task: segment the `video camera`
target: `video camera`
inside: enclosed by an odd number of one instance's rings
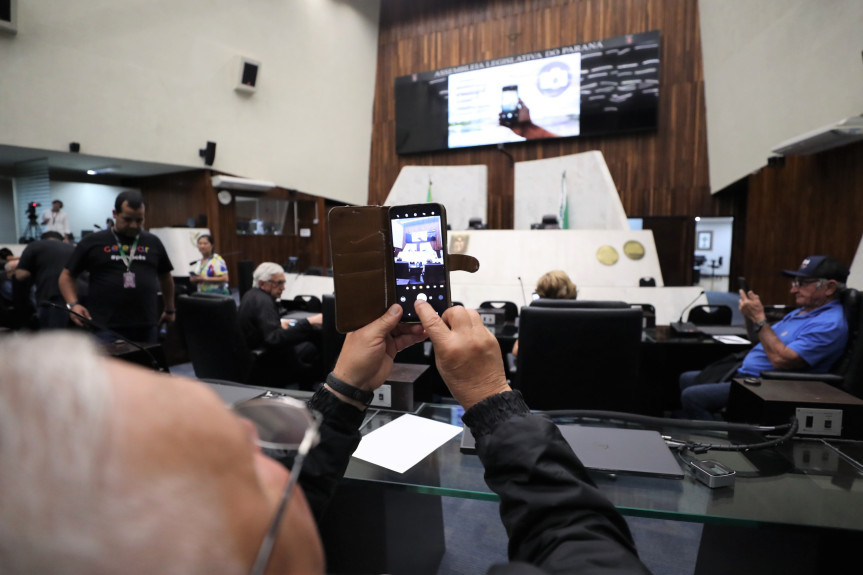
[[[37,220],[36,209],[37,207],[41,207],[41,203],[35,202],[29,202],[26,211],[29,219],[33,220]]]

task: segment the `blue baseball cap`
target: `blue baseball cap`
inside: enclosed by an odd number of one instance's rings
[[[829,256],[818,255],[809,256],[803,260],[797,271],[787,270],[783,270],[782,275],[789,277],[820,278],[837,281],[843,283],[846,281],[849,274],[849,269],[838,260]]]

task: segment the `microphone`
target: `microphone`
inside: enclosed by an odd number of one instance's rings
[[[94,331],[102,331],[106,332],[143,352],[149,359],[152,367],[155,371],[164,372],[168,372],[168,370],[162,368],[151,352],[139,344],[112,330],[95,322],[91,319],[64,306],[59,305],[50,301],[41,301],[39,305],[43,307],[51,307],[62,310],[68,314],[73,315],[79,318],[90,328]]]
[[[518,281],[520,282],[521,288],[521,293],[523,298],[524,306],[527,307],[528,305],[526,300],[523,281],[521,276],[518,276]]]
[[[103,228],[97,224],[93,224],[94,228],[101,231]]]
[[[201,261],[200,257],[199,259],[194,260],[188,263],[190,264],[187,265],[191,266]]]
[[[702,289],[695,298],[682,309],[678,322],[673,322],[669,325],[673,330],[679,333],[685,333],[690,334],[698,332],[697,328],[692,324],[683,321],[684,315],[689,308],[696,303],[696,301],[706,292]]]

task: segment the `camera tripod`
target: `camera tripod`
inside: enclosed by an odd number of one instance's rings
[[[37,222],[37,217],[33,215],[28,215],[28,224],[20,240],[21,243],[28,243],[40,239],[42,233],[40,225]]]

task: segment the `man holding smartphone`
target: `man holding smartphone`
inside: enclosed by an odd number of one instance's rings
[[[759,377],[763,370],[782,370],[824,373],[829,371],[845,350],[848,338],[848,328],[839,298],[850,270],[839,261],[829,256],[814,255],[804,259],[798,270],[784,270],[781,274],[791,278],[791,290],[798,308],[771,326],[768,322],[760,298],[755,292],[740,290],[739,308],[745,318],[751,339],[758,342],[748,353],[735,371],[732,366],[723,381],[711,381],[708,370],[685,372],[680,376],[681,400],[684,416],[689,419],[710,420],[719,418],[717,413],[727,405],[732,377]]]

